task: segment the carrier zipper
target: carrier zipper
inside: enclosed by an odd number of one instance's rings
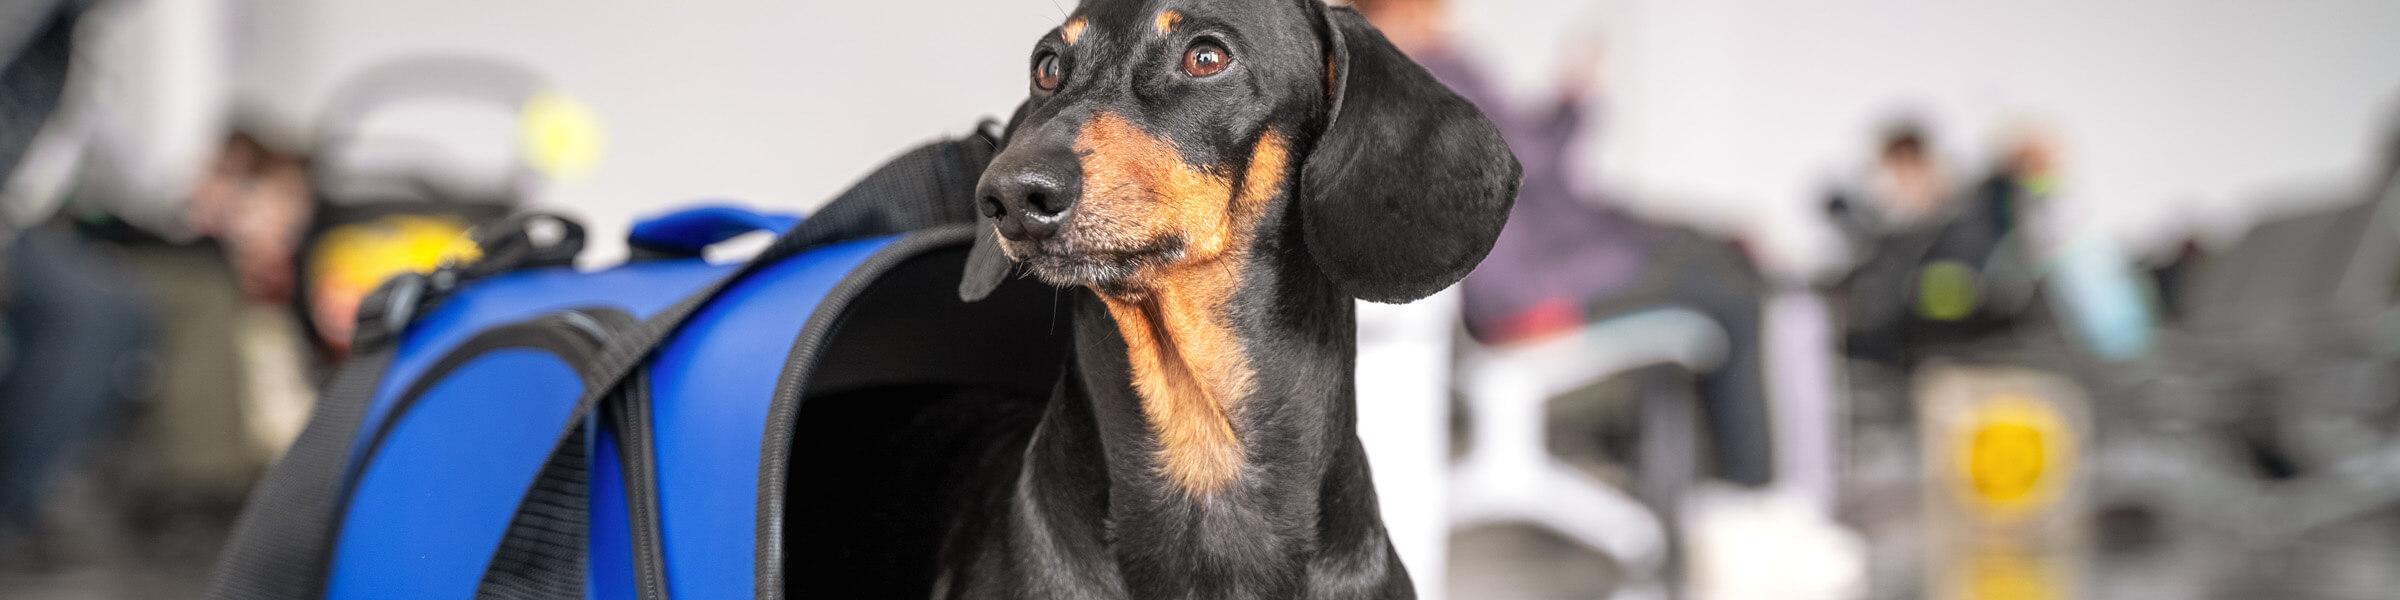
[[[637,597],[646,600],[664,600],[668,598],[659,528],[660,516],[657,498],[653,440],[650,421],[650,389],[646,370],[637,370],[630,375],[621,389],[608,421],[618,439],[619,462],[624,489],[635,570]]]

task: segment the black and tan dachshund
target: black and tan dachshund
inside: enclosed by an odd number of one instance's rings
[[[845,466],[826,481],[854,499],[795,510],[792,598],[1099,599],[1373,599],[1414,597],[1410,581],[1386,536],[1355,423],[1355,299],[1405,303],[1462,279],[1488,252],[1513,201],[1521,169],[1489,120],[1393,47],[1355,11],[1310,0],[1087,0],[1035,45],[1029,61],[1030,90],[979,186],[980,236],[959,289],[963,298],[979,298],[1019,271],[1063,289],[1072,344],[1067,369],[1049,394],[1026,401],[963,391],[890,422],[908,425],[880,444],[801,449]],[[804,416],[804,421],[859,429],[864,421]]]

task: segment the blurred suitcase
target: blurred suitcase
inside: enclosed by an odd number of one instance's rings
[[[351,359],[328,385],[308,429],[253,497],[220,564],[210,594],[216,598],[702,598],[781,597],[784,499],[821,490],[795,489],[784,475],[799,405],[811,396],[897,383],[1046,385],[1059,369],[1064,336],[1048,330],[1051,290],[1029,280],[1008,282],[987,301],[963,305],[955,292],[972,237],[972,189],[994,145],[981,133],[922,147],[889,163],[805,221],[724,207],[698,208],[643,222],[632,233],[633,262],[590,273],[571,269],[581,228],[550,217],[515,218],[478,237],[485,255],[474,263],[389,281],[360,308],[360,336]],[[762,229],[780,233],[758,257],[742,264],[710,264],[699,257],[704,247]],[[559,241],[539,242],[544,227],[557,229]]]

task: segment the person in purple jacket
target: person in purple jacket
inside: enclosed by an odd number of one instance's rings
[[[1502,345],[1566,333],[1594,321],[1643,309],[1677,307],[1707,315],[1724,329],[1731,345],[1724,365],[1701,376],[1700,388],[1719,477],[1745,485],[1764,485],[1772,477],[1768,417],[1763,386],[1760,284],[1754,269],[1737,248],[1690,231],[1651,224],[1583,197],[1573,189],[1568,147],[1586,125],[1584,81],[1594,60],[1571,60],[1555,100],[1534,111],[1514,111],[1492,84],[1449,40],[1444,0],[1358,0],[1353,3],[1386,37],[1449,87],[1482,109],[1496,124],[1524,167],[1524,180],[1511,215],[1487,259],[1461,284],[1468,333],[1484,344]]]

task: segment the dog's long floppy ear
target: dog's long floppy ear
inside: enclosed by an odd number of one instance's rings
[[[1490,250],[1514,201],[1523,170],[1494,126],[1475,106],[1446,87],[1392,45],[1358,13],[1346,7],[1325,8],[1329,101],[1324,127],[1302,169],[1299,201],[1304,237],[1316,262],[1349,296],[1371,301],[1397,303],[1423,298],[1462,279]]]
[[[1015,264],[1000,250],[994,225],[979,213],[974,222],[976,234],[962,273],[958,292],[962,301],[974,302],[985,298],[1003,282],[1013,270]],[[1006,148],[1009,140],[1025,116],[1029,103],[1020,103],[998,138],[1000,147],[994,149],[993,155]]]
[[[982,300],[1003,283],[1014,268],[1014,264],[998,247],[997,234],[993,225],[979,217],[975,223],[976,235],[965,262],[960,281],[958,293],[961,301],[972,302]]]

